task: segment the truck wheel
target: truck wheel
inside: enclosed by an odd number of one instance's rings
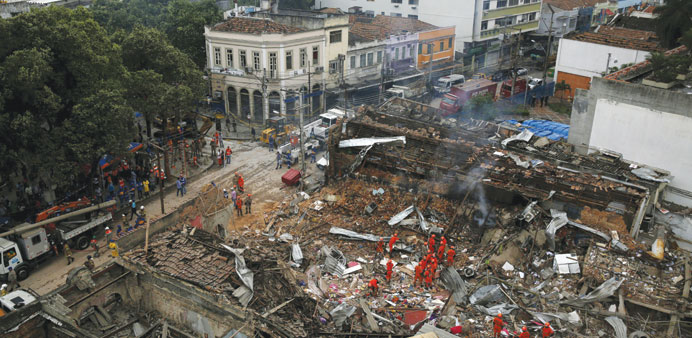
[[[16,272],[17,274],[17,279],[20,281],[25,280],[29,275],[29,271],[28,267],[24,266],[17,268]]]
[[[90,241],[88,237],[86,236],[81,236],[75,241],[76,247],[77,249],[82,250],[86,249],[89,247]]]

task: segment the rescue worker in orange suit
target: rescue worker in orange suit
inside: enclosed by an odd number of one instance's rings
[[[504,323],[502,319],[502,313],[498,313],[498,314],[493,320],[493,337],[497,338],[501,336],[501,332],[504,325]]]
[[[376,251],[376,256],[378,256],[383,255],[384,247],[383,248],[384,242],[383,236],[382,238],[381,236],[377,244]]]
[[[388,283],[391,282],[392,273],[393,267],[393,263],[391,259],[387,261],[386,267],[387,271],[386,275],[386,279]]]
[[[554,333],[554,332],[549,322],[547,322],[544,325],[543,329],[542,327],[542,337],[544,338],[552,336]]]
[[[419,281],[422,285],[423,280],[422,279],[423,270],[424,270],[423,266],[419,263],[420,264],[416,265],[415,271],[414,286],[418,285]]]
[[[530,338],[530,335],[528,331],[526,326],[524,326],[523,328],[522,326],[522,331],[520,335],[519,334],[519,338]]]
[[[441,238],[439,247],[437,253],[438,251],[438,260],[441,261],[442,261],[442,259],[446,250],[446,246],[447,242],[444,236],[441,237]]]
[[[393,247],[396,242],[399,238],[398,237],[398,233],[396,233],[390,238],[389,243],[389,248],[390,256],[393,251]]]
[[[428,249],[430,252],[434,252],[435,244],[435,236],[434,233],[428,241]]]
[[[243,215],[243,204],[242,200],[240,196],[237,196],[236,201],[236,206],[237,214],[239,217]]]
[[[450,248],[447,252],[447,260],[448,266],[453,266],[454,262],[455,251],[453,246],[450,246]]]
[[[426,271],[425,274],[425,288],[429,289],[432,288],[432,277],[430,271]]]
[[[238,186],[241,193],[244,192],[244,179],[241,174],[238,179]]]
[[[378,287],[378,282],[376,278],[372,278],[368,284],[372,296],[376,296],[378,293],[379,288]]]

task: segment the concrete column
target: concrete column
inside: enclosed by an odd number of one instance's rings
[[[229,98],[228,93],[228,86],[224,86],[224,93],[223,93],[225,108],[225,112],[228,117],[230,114]]]
[[[241,100],[240,88],[236,88],[236,98],[237,98],[236,102],[237,108],[236,113],[238,118],[240,119],[242,114],[242,110],[241,109],[242,105]]]
[[[284,100],[285,100],[286,96],[285,97],[285,92],[282,91],[279,93],[280,97],[280,111],[281,115],[286,115],[286,104]]]
[[[266,121],[269,117],[269,105],[268,92],[267,94],[265,90],[265,93],[263,93],[263,119],[262,123],[266,125]]]
[[[254,91],[252,91],[248,90],[249,103],[250,107],[250,114],[252,118],[249,121],[253,121],[252,120],[254,117],[255,110],[254,112]],[[247,116],[243,116],[242,119],[247,118]]]

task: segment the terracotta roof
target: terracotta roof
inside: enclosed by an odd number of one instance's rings
[[[234,32],[252,34],[281,34],[301,32],[303,29],[282,24],[266,19],[243,17],[234,17],[216,25],[211,29],[215,31]]]
[[[605,2],[605,0],[544,0],[543,3],[546,4],[550,4],[551,6],[565,10],[571,10],[577,8],[589,7],[593,7],[599,3]]]
[[[380,15],[373,18],[359,15],[350,15],[349,20],[350,24],[349,35],[354,34],[357,37],[352,41],[365,41],[382,40],[387,38],[391,35],[403,34],[404,32],[408,32],[412,33],[436,29],[440,27],[415,19],[399,17],[384,16]]]
[[[324,8],[318,11],[329,14],[344,14],[344,13],[341,9],[337,8]]]
[[[611,36],[632,39],[651,41],[657,39],[657,36],[655,32],[633,29],[624,28],[620,27],[600,26],[597,33]]]
[[[656,41],[651,41],[629,38],[606,34],[590,32],[584,32],[582,33],[572,33],[565,36],[566,39],[593,43],[622,48],[652,52],[653,51],[661,51],[663,50]]]
[[[626,82],[625,78],[629,77],[633,74],[644,73],[648,70],[650,63],[649,59],[626,68],[617,71],[607,75],[603,78],[611,80]],[[679,54],[686,52],[688,50],[685,45],[669,50],[664,53],[667,56]]]

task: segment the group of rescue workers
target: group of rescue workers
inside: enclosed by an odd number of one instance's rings
[[[415,266],[415,276],[413,284],[414,288],[422,284],[427,291],[433,289],[433,281],[439,277],[438,267],[441,262],[448,267],[453,267],[456,253],[452,244],[448,246],[447,239],[443,236],[440,237],[438,242],[434,233],[423,244],[420,249],[422,256],[422,260]],[[389,258],[386,264],[386,272],[385,279],[389,284],[392,278],[394,263],[391,258],[397,242],[399,240],[398,233],[394,233],[389,239],[387,245]],[[493,337],[501,337],[505,324],[502,318],[502,314],[500,312],[493,320]],[[379,262],[385,256],[385,237],[380,237],[375,249],[375,262]],[[377,296],[379,293],[378,278],[374,277],[368,282],[368,286],[371,296]],[[549,323],[545,323],[541,331],[542,338],[550,337],[555,333]],[[530,338],[531,336],[526,326],[523,326],[521,333],[514,333],[520,338]]]

